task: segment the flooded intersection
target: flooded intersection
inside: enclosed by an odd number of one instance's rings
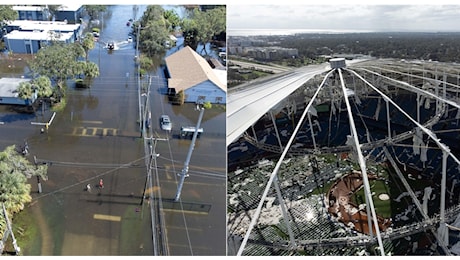
[[[66,108],[62,111],[58,111],[48,131],[40,133],[42,126],[32,125],[32,121],[47,122],[53,113],[47,109],[44,115],[24,114],[5,108],[1,112],[0,116],[3,121],[1,140],[2,148],[12,144],[21,145],[26,139],[30,148],[29,159],[37,158],[38,162],[48,163],[48,181],[41,181],[43,192],[39,194],[37,180],[31,179],[33,202],[21,214],[30,215],[33,222],[39,229],[36,246],[23,249],[25,255],[153,255],[152,234],[152,225],[149,200],[143,200],[146,172],[144,145],[139,126],[139,95],[134,60],[135,50],[132,44],[123,45],[120,49],[109,53],[99,42],[90,54],[90,59],[99,64],[101,74],[88,89],[79,89],[69,86]],[[202,123],[205,133],[198,139],[191,158],[189,173],[182,190],[181,203],[172,201],[177,189],[177,175],[182,169],[191,140],[178,139],[180,125],[195,125],[199,113],[193,109],[194,105],[172,106],[162,92],[164,81],[161,68],[152,73],[151,95],[152,129],[157,136],[167,140],[157,142],[156,150],[159,154],[157,161],[158,183],[151,189],[162,196],[153,198],[162,202],[167,245],[169,255],[226,255],[225,193],[226,156],[225,139],[225,108],[216,107],[205,112]],[[103,29],[100,36],[122,41],[127,35],[124,17],[132,13],[132,6],[112,6],[109,18],[104,21],[106,28],[112,28],[113,35],[106,35]],[[172,133],[166,133],[160,129],[158,120],[161,114],[168,114],[173,124]],[[102,178],[104,187],[100,188],[99,183]]]

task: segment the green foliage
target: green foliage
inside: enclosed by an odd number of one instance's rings
[[[45,76],[41,76],[32,80],[32,84],[37,90],[38,97],[50,97],[53,93],[53,88],[51,82],[49,78]]]
[[[180,26],[181,20],[179,16],[176,12],[175,10],[165,10],[163,14],[166,24],[168,31],[172,32],[174,31]]]
[[[87,55],[87,50],[91,49],[91,44],[79,43],[67,44],[56,42],[42,48],[37,53],[34,60],[30,64],[31,70],[36,74],[47,77],[56,81],[58,88],[60,97],[65,96],[64,82],[68,79],[72,78],[75,79],[83,75],[86,77],[93,78],[99,76],[99,68],[95,63],[87,61],[81,61],[80,58]],[[91,39],[92,36],[85,35],[86,40]]]
[[[173,103],[171,104],[179,105],[183,105],[185,101],[185,94],[183,90],[180,90],[179,92],[174,95],[174,96],[170,98],[170,101]]]
[[[66,79],[70,77],[74,77],[76,73],[77,59],[80,55],[78,55],[73,45],[66,44],[60,43],[55,43],[48,46],[41,48],[37,53],[34,60],[30,64],[33,72],[39,75],[46,76],[55,80],[56,80],[59,87],[62,88],[62,85]]]
[[[45,76],[41,76],[28,82],[21,82],[19,85],[18,92],[18,96],[22,99],[31,99],[36,90],[37,93],[37,97],[49,97],[53,94],[53,90],[51,82],[49,78]]]
[[[29,82],[22,82],[19,84],[18,91],[18,97],[25,100],[30,99],[34,96],[33,95],[34,91],[31,83]]]
[[[86,61],[88,61],[89,51],[93,49],[95,45],[94,38],[93,34],[91,33],[86,33],[82,39],[81,41],[81,45],[83,48],[85,52],[85,57]]]
[[[47,5],[48,9],[49,13],[50,11],[51,17],[54,16],[61,7],[61,5]]]
[[[2,152],[0,152],[0,202],[4,203],[6,209],[11,219],[13,214],[22,210],[25,204],[31,201],[30,191],[32,187],[26,181],[33,176],[39,176],[46,180],[47,180],[47,165],[42,165],[36,166],[31,164],[25,157],[16,151],[16,147],[13,145],[8,147]],[[0,215],[0,237],[2,237],[5,230],[3,215]]]
[[[207,10],[208,11],[201,11],[196,7],[191,14],[191,17],[183,20],[181,26],[184,32],[184,36],[185,44],[190,46],[194,49],[196,49],[196,46],[200,43],[204,45],[212,41],[215,36],[220,34],[226,31],[226,6],[219,6],[219,7]]]
[[[165,50],[165,42],[169,40],[169,32],[173,25],[174,19],[174,15],[170,13],[166,16],[172,20],[170,21],[165,18],[165,10],[161,6],[157,5],[151,5],[147,7],[147,8],[140,20],[140,22],[133,23],[133,32],[136,37],[139,37],[139,50],[147,54],[152,57],[152,56]]]
[[[205,103],[204,101],[203,107],[206,109],[211,109],[212,107],[212,105],[210,101],[206,101]]]
[[[98,15],[100,12],[104,12],[107,10],[107,6],[105,5],[84,5],[84,7],[87,13],[91,20],[92,20],[98,17]]]
[[[10,21],[18,19],[18,15],[19,16],[17,11],[13,10],[11,5],[0,5],[0,27],[1,27],[5,25],[5,21]]]
[[[84,66],[83,73],[87,78],[93,78],[98,77],[100,72],[99,73],[99,68],[97,64],[96,63],[87,61],[88,62],[84,62]]]
[[[151,69],[154,63],[153,63],[152,59],[146,56],[142,55],[141,54],[139,61],[140,66],[142,70],[147,70]]]

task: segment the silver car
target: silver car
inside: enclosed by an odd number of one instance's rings
[[[172,127],[172,125],[170,119],[168,115],[163,115],[160,117],[160,121],[161,129],[167,131],[171,131]]]

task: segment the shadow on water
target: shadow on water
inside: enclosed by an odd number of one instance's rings
[[[29,106],[13,105],[1,105],[0,109],[0,122],[11,123],[11,122],[20,121],[29,121],[35,118],[35,116],[33,108]],[[8,113],[4,115],[1,115],[3,113]]]

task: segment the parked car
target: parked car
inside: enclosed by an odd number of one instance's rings
[[[160,123],[161,129],[167,131],[171,131],[172,127],[172,125],[170,119],[168,115],[162,115],[160,118]]]

